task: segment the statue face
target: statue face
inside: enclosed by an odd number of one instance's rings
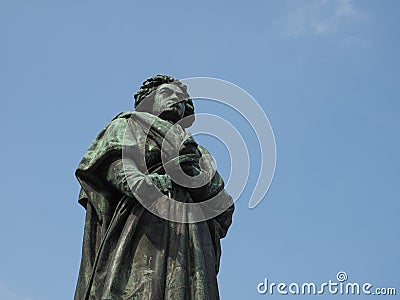
[[[186,100],[187,96],[181,88],[174,84],[169,83],[160,85],[155,91],[154,100],[153,102],[152,113],[159,116],[161,118],[170,121],[176,122],[182,119],[184,115],[185,111],[185,105],[184,101]]]

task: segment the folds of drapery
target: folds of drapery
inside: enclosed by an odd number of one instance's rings
[[[131,113],[124,113],[115,118],[98,136],[89,148],[81,162],[76,173],[78,179],[82,186],[79,201],[86,209],[86,215],[81,265],[74,299],[218,299],[218,287],[216,281],[220,256],[220,238],[224,237],[230,225],[233,211],[233,203],[225,212],[210,220],[193,224],[175,223],[158,218],[143,208],[135,198],[122,192],[106,181],[105,176],[108,166],[122,155],[123,147],[127,147],[139,153],[147,140],[140,122],[152,122],[153,116],[145,113],[136,113],[133,119]],[[203,201],[220,193],[221,201],[233,202],[230,196],[225,192],[222,178],[216,173],[211,183],[201,188],[190,190],[177,186],[173,189],[173,197],[183,202],[187,201],[192,202]],[[127,140],[125,133],[128,123],[136,119],[130,129],[134,131]],[[139,161],[137,165],[138,173],[146,167]],[[200,152],[205,153],[205,149],[199,146]]]

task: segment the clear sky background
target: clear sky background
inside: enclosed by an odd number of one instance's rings
[[[270,282],[314,282],[318,284],[336,279],[336,272],[345,271],[352,282],[370,282],[376,287],[396,287],[400,294],[400,217],[399,187],[400,39],[399,2],[394,0],[234,1],[44,1],[0,0],[1,157],[0,266],[0,300],[33,300],[72,299],[78,274],[85,212],[77,203],[79,186],[74,176],[75,169],[85,151],[98,132],[118,113],[132,108],[132,95],[146,78],[163,72],[178,78],[205,76],[227,80],[247,90],[263,107],[274,130],[277,146],[277,164],[275,177],[267,196],[256,209],[248,210],[248,199],[254,186],[258,169],[253,170],[244,194],[238,201],[233,223],[227,238],[221,241],[223,253],[219,278],[221,299],[281,299],[281,295],[258,295],[256,285],[267,277]],[[205,146],[212,151],[225,178],[229,167],[218,142],[204,137]],[[200,110],[225,114],[224,110],[204,103]],[[258,147],[250,132],[246,137],[250,150]],[[334,296],[296,296],[296,299],[329,299]],[[239,118],[233,117],[241,131],[247,130]],[[360,299],[366,296],[342,296],[348,299]],[[398,299],[399,295],[380,298]],[[251,158],[259,159],[257,152]]]

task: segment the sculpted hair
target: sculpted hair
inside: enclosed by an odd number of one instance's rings
[[[178,123],[185,128],[190,127],[193,123],[195,119],[194,110],[194,106],[192,100],[188,94],[187,90],[187,86],[178,80],[170,76],[166,75],[159,74],[144,81],[138,92],[134,96],[135,101],[134,106],[137,111],[143,111],[150,112],[150,107],[152,104],[154,97],[154,92],[160,85],[165,84],[171,83],[177,85],[184,92],[186,97],[185,102],[185,112],[183,118],[186,118],[182,121]]]

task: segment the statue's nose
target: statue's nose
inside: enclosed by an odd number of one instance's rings
[[[169,99],[173,101],[177,101],[176,102],[180,100],[179,96],[175,93],[171,94],[171,95]]]

